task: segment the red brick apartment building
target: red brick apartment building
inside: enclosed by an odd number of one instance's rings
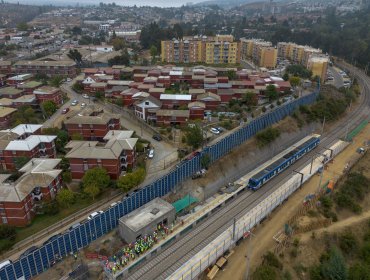
[[[21,74],[14,76],[8,78],[7,80],[7,84],[15,86],[19,84],[24,83],[31,80],[33,77],[33,75],[26,73],[28,74]]]
[[[1,98],[16,99],[22,96],[23,95],[23,91],[22,89],[18,89],[13,87],[2,87],[4,88],[0,88],[0,94]]]
[[[0,106],[0,129],[5,129],[9,127],[12,115],[18,110],[14,108],[12,108]]]
[[[59,75],[73,78],[72,77],[76,76],[77,72],[76,63],[73,61],[44,61],[34,60],[32,61],[19,61],[14,64],[12,68],[14,73],[20,74],[24,73],[37,74],[44,74],[48,76],[54,76]]]
[[[0,61],[0,74],[9,75],[11,74],[11,61]]]
[[[41,104],[46,101],[52,101],[56,104],[62,104],[63,102],[63,98],[62,93],[59,88],[52,87],[48,86],[43,86],[33,91],[33,93],[36,97],[37,100],[39,104]]]
[[[115,115],[109,114],[104,112],[103,109],[97,106],[92,105],[87,107],[81,112],[66,120],[64,123],[68,132],[69,138],[76,134],[81,135],[84,140],[95,140],[102,141],[104,137],[108,132],[110,130],[116,130],[120,129],[121,124],[120,123],[119,115]]]
[[[56,158],[56,153],[55,142],[56,136],[48,135],[31,135],[24,139],[9,140],[12,136],[14,137],[16,135],[9,135],[5,132],[6,133],[1,133],[0,148],[0,162],[2,170],[8,170],[12,171],[17,169],[17,163],[19,159],[24,158],[32,159],[33,158]]]
[[[0,74],[0,87],[2,87],[6,85],[6,81],[8,79],[5,77],[8,77],[4,74]]]
[[[133,168],[136,158],[136,153],[135,149],[138,138],[132,138],[133,131],[127,131],[111,130],[105,135],[104,139],[107,143],[100,143],[96,141],[70,141],[66,146],[67,149],[71,149],[69,153],[65,157],[69,159],[72,177],[74,179],[80,179],[83,177],[87,170],[97,167],[105,168],[112,179],[118,179],[122,172],[126,171],[128,168]]]
[[[40,202],[54,199],[61,186],[61,176],[62,170],[57,168],[61,160],[59,159],[52,159],[34,158],[18,171],[23,174],[15,181],[10,181],[11,174],[0,174],[0,224],[7,224],[15,226],[25,226],[29,224],[36,214],[37,208]]]

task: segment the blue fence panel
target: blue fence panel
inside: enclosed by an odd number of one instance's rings
[[[8,276],[7,278],[6,269],[6,268],[2,268],[0,271],[0,279],[5,279],[3,280],[8,279],[10,278]],[[10,264],[9,266],[11,266]]]
[[[37,275],[36,267],[33,254],[31,254],[27,256],[27,259],[29,264],[31,275],[33,276]]]
[[[20,261],[19,260],[15,262],[14,261],[13,265],[15,272],[15,274],[16,278],[20,278],[24,275],[22,269]]]
[[[73,253],[77,251],[77,247],[75,234],[75,230],[71,230],[73,231],[70,231],[70,235],[68,236],[70,236],[71,246],[71,250]]]
[[[6,273],[8,277],[8,279],[12,280],[16,280],[16,277],[13,265],[8,265],[6,268]]]
[[[54,254],[53,249],[51,243],[49,243],[45,245],[47,254],[48,261],[48,265],[50,265],[51,260],[55,259],[54,258]]]
[[[54,256],[53,258],[54,260],[56,255],[60,256],[61,255],[60,252],[58,241],[56,238],[55,240],[53,240],[51,244],[52,244],[53,252],[53,256]]]
[[[47,255],[46,248],[44,245],[43,248],[42,246],[39,250],[41,255],[42,266],[44,267],[44,269],[49,267],[49,263]]]
[[[34,257],[36,266],[37,274],[38,274],[42,273],[44,269],[43,268],[41,259],[41,255],[40,250],[38,250],[34,252]]]
[[[20,260],[21,265],[23,272],[23,274],[26,279],[28,279],[32,276],[31,275],[29,268],[28,262],[26,257],[25,257],[21,259]]]
[[[59,257],[60,257],[67,254],[64,240],[63,236],[59,236],[57,240],[58,240],[59,253]]]

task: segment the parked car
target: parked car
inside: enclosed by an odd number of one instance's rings
[[[150,149],[148,154],[148,158],[151,159],[154,157],[154,149]]]
[[[70,108],[66,107],[68,108],[65,108],[62,110],[62,114],[67,114],[65,113],[69,112]]]
[[[85,93],[85,94],[82,95],[83,98],[88,99],[89,99],[89,95]]]
[[[20,255],[20,258],[24,257],[28,255],[34,251],[38,249],[38,248],[37,246],[33,246],[29,248]]]
[[[90,220],[99,215],[104,213],[104,212],[100,210],[101,211],[97,211],[92,213],[88,216],[88,220]]]
[[[74,99],[76,100],[73,100],[71,104],[72,106],[76,106],[78,104],[78,100]]]
[[[217,135],[221,133],[220,132],[219,130],[215,128],[211,128],[210,131],[212,133]]]
[[[161,141],[162,139],[162,138],[159,134],[155,134],[155,136],[154,134],[152,138],[157,141]]]
[[[71,82],[73,80],[71,78],[67,78],[66,80],[67,82]]]
[[[225,129],[221,127],[216,127],[217,130],[221,133],[225,131]]]
[[[202,170],[198,171],[192,175],[192,178],[193,180],[196,179],[203,177],[206,173],[207,172],[206,169],[200,169]]]
[[[80,107],[83,108],[87,107],[86,106],[86,103],[81,103]]]

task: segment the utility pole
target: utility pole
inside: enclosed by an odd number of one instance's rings
[[[321,134],[323,134],[325,124],[326,116],[324,116],[322,127]]]

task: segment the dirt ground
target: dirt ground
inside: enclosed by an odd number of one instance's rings
[[[320,180],[320,176],[316,175],[309,180],[303,187],[291,196],[287,202],[273,212],[271,216],[267,219],[258,227],[254,231],[254,238],[242,241],[235,249],[235,253],[230,258],[226,268],[218,273],[215,279],[222,280],[237,279],[245,279],[247,260],[250,259],[250,264],[249,275],[253,272],[256,266],[260,264],[263,255],[269,250],[273,251],[275,247],[276,243],[272,238],[276,233],[283,229],[286,222],[294,215],[306,196],[316,191]],[[357,148],[362,147],[365,142],[369,140],[370,136],[370,124],[354,139],[354,142],[335,158],[333,163],[329,165],[327,170],[324,171],[323,175],[322,184],[340,175],[343,171],[346,164],[354,158]],[[355,223],[359,223],[370,216],[370,208],[369,204],[370,198],[365,203],[363,214],[359,216],[358,215],[347,218],[351,215],[344,211],[338,214],[339,222],[333,224],[327,229],[335,231]],[[307,261],[317,260],[322,248],[319,243],[317,248],[313,248],[310,244],[302,244],[303,251],[305,246],[310,249],[301,254],[303,263]],[[355,167],[361,169],[367,176],[370,171],[370,156],[368,152],[366,156],[366,162],[362,161],[360,165]],[[312,233],[304,233],[301,238],[308,240]],[[247,252],[251,252],[249,258],[246,257]],[[286,262],[289,263],[289,258]]]

